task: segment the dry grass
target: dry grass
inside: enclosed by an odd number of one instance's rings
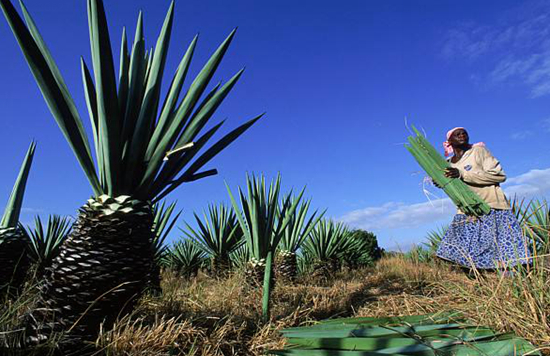
[[[343,273],[335,277],[335,282],[325,281],[319,285],[308,284],[282,285],[278,284],[274,289],[272,296],[272,317],[270,322],[264,324],[261,320],[261,290],[251,288],[243,282],[243,276],[236,274],[226,279],[220,280],[200,274],[196,279],[189,281],[182,280],[172,273],[166,271],[163,276],[163,294],[157,297],[149,296],[143,299],[135,313],[119,322],[113,330],[102,332],[97,343],[109,355],[264,355],[266,350],[283,347],[284,341],[276,331],[286,327],[301,325],[316,320],[334,317],[354,315],[356,310],[370,298],[365,293],[365,280],[369,279],[372,271],[364,270],[355,274]]]
[[[469,320],[478,325],[486,325],[502,332],[513,332],[539,346],[545,354],[550,354],[550,270],[542,258],[538,258],[538,262],[534,267],[522,269],[511,276],[500,273],[480,273],[476,271],[468,277],[463,272],[455,271],[445,263],[420,264],[397,257],[381,261],[376,270],[381,275],[404,278],[406,285],[412,286],[417,285],[419,293],[402,292],[396,295],[385,294],[377,302],[367,305],[357,312],[358,316],[406,315],[426,313],[450,309],[461,311]]]
[[[202,275],[191,281],[183,281],[174,274],[165,271],[163,278],[163,296],[145,298],[135,314],[119,323],[113,331],[102,333],[98,343],[111,355],[263,355],[267,349],[281,348],[285,343],[277,331],[286,327],[304,325],[320,319],[353,316],[389,316],[420,314],[453,309],[461,311],[474,322],[492,327],[500,331],[513,331],[545,349],[550,345],[550,327],[548,323],[550,310],[550,271],[543,266],[508,277],[496,274],[467,276],[462,272],[442,263],[425,264],[412,262],[401,257],[390,257],[381,260],[375,268],[357,271],[341,272],[331,280],[320,283],[300,282],[293,285],[277,285],[273,293],[271,322],[261,323],[261,291],[247,286],[243,281],[243,276],[237,274],[221,281]]]
[[[224,279],[216,279],[202,274],[187,282],[171,272],[163,272],[162,295],[144,297],[133,314],[120,320],[112,330],[102,330],[97,342],[100,350],[96,355],[145,355],[149,356],[174,355],[264,355],[266,350],[284,347],[284,341],[277,331],[286,327],[308,324],[320,319],[354,316],[392,316],[420,314],[453,309],[461,311],[476,324],[489,326],[500,331],[512,331],[537,345],[550,356],[550,269],[541,264],[508,277],[496,273],[470,276],[443,263],[419,263],[398,256],[383,258],[374,268],[355,271],[341,272],[331,280],[317,283],[306,279],[293,285],[277,284],[272,295],[272,318],[267,324],[261,321],[261,290],[251,288],[245,283],[242,275],[236,274]],[[12,305],[12,314],[16,315],[16,308]]]

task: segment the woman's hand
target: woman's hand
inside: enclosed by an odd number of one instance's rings
[[[449,167],[445,169],[444,176],[450,178],[460,178],[460,173],[458,169],[457,168]]]

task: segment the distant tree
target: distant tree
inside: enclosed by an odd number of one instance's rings
[[[365,230],[359,229],[355,229],[352,233],[353,238],[359,241],[363,249],[365,255],[369,256],[373,262],[379,260],[382,256],[383,250],[379,247],[376,235],[373,233]]]

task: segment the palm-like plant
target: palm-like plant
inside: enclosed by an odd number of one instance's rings
[[[334,273],[341,267],[341,260],[343,252],[347,250],[353,242],[350,236],[353,233],[342,223],[333,222],[333,220],[323,219],[318,223],[309,236],[304,242],[303,247],[303,254],[308,255],[308,259],[314,261],[314,275],[325,278]]]
[[[427,247],[431,254],[434,255],[437,251],[445,234],[448,229],[448,226],[442,226],[438,228],[429,232],[427,236],[428,242],[423,244],[426,248]]]
[[[242,244],[239,248],[235,249],[230,255],[230,259],[232,268],[235,268],[242,271],[246,271],[249,263],[251,259],[250,251],[246,244]]]
[[[433,261],[434,256],[430,250],[421,245],[413,245],[410,250],[403,254],[404,258],[414,263],[428,263]]]
[[[532,199],[524,205],[522,203],[517,212],[520,216],[519,220],[526,237],[530,239],[534,248],[538,254],[545,255],[550,254],[550,212],[548,203],[546,200]]]
[[[299,253],[297,256],[297,266],[298,274],[304,276],[306,276],[313,271],[314,266],[314,262],[313,257],[309,254]]]
[[[176,242],[171,249],[168,249],[165,258],[165,263],[167,267],[176,271],[184,277],[189,278],[197,275],[199,269],[203,263],[206,255],[202,248],[193,241],[186,239],[182,241]]]
[[[153,240],[154,262],[149,283],[152,291],[157,293],[161,291],[160,282],[160,271],[164,256],[168,248],[165,244],[166,239],[183,211],[180,211],[172,218],[176,205],[175,201],[166,207],[165,201],[162,202],[154,204],[153,209],[153,213],[154,217],[153,222]]]
[[[158,264],[168,247],[164,243],[167,237],[172,230],[182,212],[181,210],[173,217],[172,217],[177,203],[174,202],[167,206],[164,201],[161,203],[156,203],[153,207],[154,220],[153,225],[154,240],[153,240],[155,255],[155,260]]]
[[[108,327],[123,309],[131,309],[136,298],[141,295],[154,262],[153,231],[154,219],[151,202],[159,201],[182,184],[216,174],[214,169],[200,171],[204,166],[255,123],[261,115],[236,128],[207,149],[203,149],[224,122],[219,123],[202,133],[203,129],[243,73],[242,69],[225,84],[215,86],[201,99],[234,36],[234,30],[215,52],[191,84],[180,101],[180,96],[197,40],[193,39],[173,77],[165,98],[161,100],[161,86],[173,21],[174,3],[170,6],[155,47],[150,51],[145,50],[143,18],[140,12],[132,48],[128,50],[126,30],[122,36],[119,72],[116,77],[109,32],[102,0],[88,0],[88,18],[93,66],[93,76],[84,60],[81,61],[85,96],[93,133],[96,162],[77,109],[59,70],[28,11],[22,6],[25,23],[8,0],[0,0],[0,5],[52,113],[87,177],[94,195],[81,209],[72,233],[62,247],[61,255],[55,259],[53,272],[45,282],[41,298],[46,302],[34,311],[34,320],[53,319],[52,323],[37,327],[35,336],[47,338],[53,324],[55,330],[71,330],[71,335],[78,335],[80,340],[94,340],[101,322]],[[43,310],[55,310],[54,315],[42,315]]]
[[[194,215],[198,228],[194,229],[186,222],[186,230],[182,230],[182,232],[197,243],[211,258],[211,269],[215,275],[223,275],[229,270],[231,262],[230,258],[230,254],[240,247],[243,243],[242,235],[242,230],[237,220],[235,212],[222,204],[218,206],[211,204],[208,208],[208,213],[203,213],[203,221],[195,212]]]
[[[427,237],[427,242],[417,245],[412,246],[410,250],[403,254],[404,258],[416,263],[428,263],[433,262],[436,257],[437,250],[440,245],[443,238],[448,228],[448,224],[447,226],[442,226],[428,232]]]
[[[239,187],[240,209],[229,187],[227,188],[231,201],[244,235],[247,247],[252,258],[245,271],[249,277],[248,281],[259,285],[263,274],[263,316],[266,320],[269,316],[269,302],[272,279],[272,272],[273,256],[282,238],[283,232],[295,211],[304,193],[304,188],[293,202],[291,199],[292,193],[288,194],[279,205],[280,183],[280,174],[276,180],[271,182],[268,190],[266,189],[265,178],[249,177],[247,174],[247,197]]]
[[[29,265],[26,250],[27,241],[25,237],[23,229],[19,226],[19,219],[26,185],[35,151],[36,144],[32,142],[27,152],[0,223],[0,290],[18,289],[21,285],[23,281]]]
[[[296,253],[301,246],[303,242],[315,227],[325,213],[318,214],[318,211],[314,211],[308,218],[308,211],[311,203],[311,199],[302,202],[294,213],[290,215],[289,223],[284,230],[279,246],[277,258],[275,265],[276,271],[276,275],[292,281],[296,278],[298,271],[297,258]],[[297,198],[293,196],[292,200],[295,204]]]
[[[37,276],[41,276],[44,272],[46,268],[50,267],[53,259],[59,255],[61,245],[66,239],[72,227],[69,217],[61,217],[57,215],[50,215],[45,228],[39,216],[35,216],[35,225],[33,229],[29,228],[25,229],[25,234],[28,238],[29,252],[29,256],[31,260],[36,266]]]
[[[229,187],[227,188],[248,248],[251,257],[246,272],[249,282],[260,284],[263,277],[268,255],[271,252],[275,252],[283,236],[283,231],[288,224],[303,194],[303,190],[297,199],[292,202],[290,194],[285,197],[279,207],[280,185],[280,176],[266,188],[265,177],[247,176],[247,196],[239,187],[239,194],[241,207],[239,207]]]

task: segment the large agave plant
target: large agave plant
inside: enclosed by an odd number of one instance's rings
[[[231,262],[230,255],[243,244],[243,234],[234,211],[221,204],[219,205],[210,205],[208,209],[208,213],[204,212],[202,221],[198,215],[193,213],[198,227],[195,229],[186,223],[186,230],[182,230],[182,232],[197,243],[211,258],[211,269],[215,275],[223,275],[229,270]]]
[[[308,255],[308,259],[314,262],[314,275],[320,277],[325,278],[331,275],[341,268],[341,259],[344,252],[354,243],[350,237],[352,233],[343,223],[334,222],[333,220],[323,219],[318,223],[316,227],[305,241],[303,245],[303,251],[304,255]]]
[[[223,85],[216,85],[207,92],[210,81],[234,37],[235,30],[223,42],[182,95],[183,86],[197,42],[195,36],[175,72],[165,97],[161,100],[161,88],[174,16],[174,2],[170,5],[156,44],[152,50],[146,52],[143,27],[143,15],[139,14],[133,43],[129,49],[125,29],[122,36],[118,76],[116,75],[110,38],[103,2],[99,0],[87,0],[93,75],[85,61],[81,60],[84,92],[93,133],[94,151],[90,146],[80,115],[58,68],[27,9],[22,5],[24,22],[9,0],[0,0],[0,5],[51,112],[82,168],[92,188],[93,196],[81,209],[72,233],[62,247],[60,256],[53,263],[53,270],[43,285],[41,299],[45,302],[32,313],[30,320],[49,320],[43,325],[30,324],[34,330],[28,341],[35,342],[48,337],[52,330],[68,330],[77,342],[66,344],[67,349],[80,348],[80,340],[95,340],[101,322],[108,328],[123,309],[130,310],[135,300],[142,294],[155,259],[152,202],[159,201],[182,184],[216,174],[214,169],[200,170],[257,121],[257,117],[231,131],[207,149],[203,150],[222,125],[223,121],[202,132],[217,109],[241,76],[242,69]],[[55,310],[52,316],[44,311]]]
[[[67,238],[72,226],[71,222],[69,218],[56,215],[50,215],[45,228],[39,216],[35,216],[35,223],[34,228],[29,228],[25,229],[25,234],[28,238],[29,252],[29,257],[36,267],[37,275],[41,276],[44,272],[46,268],[51,266],[53,259],[59,255],[61,245]]]
[[[290,217],[289,222],[284,231],[279,246],[277,258],[275,265],[276,271],[276,275],[280,276],[290,281],[295,280],[298,272],[298,263],[296,254],[298,250],[325,213],[324,211],[319,215],[317,210],[308,216],[309,207],[311,203],[311,199],[301,202],[299,206]],[[292,200],[295,204],[297,198],[293,196]]]
[[[27,242],[24,233],[19,224],[19,219],[26,185],[33,159],[36,145],[32,142],[27,152],[3,215],[0,224],[0,291],[16,290],[20,287],[23,281],[29,265],[28,257],[26,253]]]

